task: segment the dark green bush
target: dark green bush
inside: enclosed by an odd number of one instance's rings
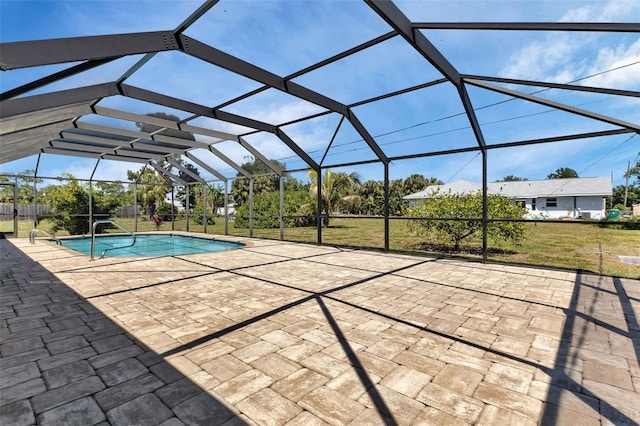
[[[253,225],[255,229],[279,228],[279,207],[280,197],[278,192],[273,192],[264,195],[254,196],[254,218]],[[308,192],[303,190],[285,192],[284,197],[284,227],[306,226],[309,221],[307,217],[298,218],[300,208],[313,202]],[[249,225],[249,203],[247,202],[236,209],[236,217],[234,226],[237,228],[247,228]],[[315,216],[313,220],[315,224]]]

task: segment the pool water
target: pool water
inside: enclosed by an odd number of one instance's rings
[[[164,256],[193,254],[225,251],[240,248],[245,244],[211,239],[169,234],[149,234],[147,235],[136,235],[136,242],[133,246],[109,250],[104,257],[123,256]],[[104,250],[122,246],[131,245],[132,237],[128,235],[109,235],[107,236],[96,236],[94,253],[96,257],[100,256]],[[72,249],[86,255],[91,255],[91,237],[61,238],[62,246]]]

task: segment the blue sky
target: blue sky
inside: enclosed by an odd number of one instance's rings
[[[221,1],[186,31],[187,35],[284,77],[389,31],[390,27],[363,2],[353,0],[331,1]],[[640,91],[640,38],[638,34],[448,31],[422,31],[461,73],[569,83]],[[0,38],[5,42],[173,29],[200,5],[200,1],[134,1],[92,0],[60,1],[0,0]],[[355,113],[389,157],[471,146],[476,144],[456,91],[450,84],[443,84],[354,108]],[[398,36],[360,53],[294,79],[297,83],[347,104],[441,78],[438,72]],[[636,161],[640,150],[640,136],[625,135],[489,151],[488,161],[490,181],[509,175],[541,180],[559,167],[572,167],[582,176],[613,176],[614,185],[623,184],[627,161]],[[546,0],[528,1],[397,1],[397,5],[412,21],[526,21],[631,22],[640,15],[639,0],[585,1]],[[488,144],[612,129],[611,125],[470,86],[469,93]],[[175,51],[159,53],[126,83],[214,107],[257,87],[261,84]],[[389,168],[392,180],[418,173],[448,182],[459,179],[481,180],[481,158],[476,152],[393,162]],[[226,111],[278,125],[324,109],[273,89],[226,107]],[[640,122],[640,100],[636,99],[547,89],[537,96],[635,123]],[[335,113],[282,129],[319,162],[341,119]],[[343,123],[323,164],[330,165],[375,158],[354,129]],[[116,80],[141,57],[137,56],[117,60],[84,74],[51,84],[31,94]],[[91,176],[96,160],[43,155],[38,174],[51,177],[67,171],[82,179]],[[304,168],[305,164],[271,134],[255,134],[246,139],[270,158],[281,160],[290,169]],[[0,75],[2,92],[67,67],[69,63],[4,72]],[[163,111],[185,118],[192,115],[117,96],[103,100],[98,105],[141,114]],[[101,161],[94,175],[96,179],[126,179],[126,169],[139,169],[138,164]],[[235,142],[222,142],[214,146],[240,164],[249,154]],[[247,129],[201,117],[190,124],[241,134]],[[36,156],[0,165],[0,173],[15,173],[35,167]],[[360,173],[364,180],[384,178],[381,164],[341,169]],[[198,156],[230,177],[236,172],[206,151],[195,151]],[[80,119],[92,123],[135,129],[132,123],[96,116]],[[529,94],[541,90],[533,87],[506,86]]]

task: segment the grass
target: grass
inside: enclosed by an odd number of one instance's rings
[[[616,227],[601,227],[596,224],[527,222],[527,238],[518,246],[506,243],[490,243],[490,261],[588,271],[604,275],[634,278],[640,278],[640,266],[627,264],[620,261],[617,256],[640,256],[640,230],[613,229]],[[384,249],[384,221],[380,219],[355,219],[332,219],[329,228],[322,229],[322,243],[330,245],[377,249]],[[476,260],[482,258],[478,253],[483,244],[479,239],[467,241],[463,252],[455,254],[435,251],[421,238],[407,230],[405,220],[390,220],[390,250],[395,251],[441,256],[457,256]],[[284,239],[288,241],[313,243],[317,242],[317,230],[313,228],[284,228]],[[280,239],[280,229],[254,229],[253,236],[259,238]],[[224,221],[217,219],[216,224],[207,226],[207,234],[224,234]],[[33,227],[32,222],[22,220],[19,224],[19,236],[26,237]],[[137,232],[155,231],[154,222],[138,220]],[[249,230],[236,228],[229,222],[229,235],[249,237]],[[134,229],[133,219],[117,219],[117,222],[130,229]],[[173,228],[179,231],[186,231],[186,224],[183,220],[175,222]],[[203,232],[203,226],[191,223],[188,231]],[[38,225],[43,229],[50,229],[50,224],[45,220]],[[165,223],[159,229],[172,230],[171,223]],[[58,237],[66,233],[59,232]]]

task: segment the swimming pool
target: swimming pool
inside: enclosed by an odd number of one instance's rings
[[[128,235],[117,235],[95,236],[95,252],[96,258],[107,249],[106,257],[121,256],[163,256],[205,253],[233,250],[245,246],[241,243],[230,242],[212,239],[170,234],[136,234],[136,244],[130,247],[118,248],[113,247],[126,246],[131,245],[132,237]],[[86,255],[91,255],[91,237],[85,236],[60,239],[62,246],[66,247]]]

